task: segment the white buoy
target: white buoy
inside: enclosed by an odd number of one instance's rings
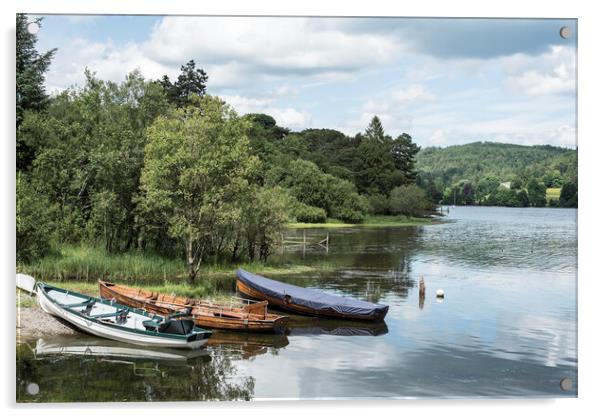
[[[443,289],[437,289],[436,293],[436,297],[439,298],[444,298],[445,295]]]

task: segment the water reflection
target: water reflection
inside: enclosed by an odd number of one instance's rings
[[[209,340],[207,346],[228,354],[231,358],[247,359],[268,353],[273,355],[277,355],[279,349],[286,347],[289,343],[287,336],[283,334],[255,333],[220,331],[215,331]]]
[[[380,336],[388,333],[388,329],[385,322],[368,322],[307,317],[291,315],[286,331],[288,335],[292,336],[307,335],[322,335],[345,336]]]
[[[218,351],[208,352],[203,350],[192,352],[147,349],[82,335],[57,339],[42,339],[33,342],[17,345],[17,402],[153,401],[206,400],[248,400],[253,397],[254,377],[239,375],[229,356]],[[29,383],[39,384],[39,394],[31,395],[26,391]]]

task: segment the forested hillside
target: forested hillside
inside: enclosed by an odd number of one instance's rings
[[[548,201],[551,205],[576,206],[577,168],[577,150],[548,146],[526,146],[488,142],[477,142],[444,148],[432,147],[422,149],[417,156],[418,184],[428,192],[430,198],[449,204],[455,204],[527,205],[545,206],[545,189],[563,189],[560,198]],[[499,191],[511,200],[495,200]],[[523,200],[525,196],[529,197],[529,201]],[[525,191],[525,195],[520,192]]]

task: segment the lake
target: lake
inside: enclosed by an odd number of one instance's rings
[[[326,272],[291,277],[288,282],[390,305],[385,323],[370,324],[299,317],[293,317],[291,328],[284,335],[259,335],[215,332],[208,347],[201,352],[151,351],[80,335],[32,340],[17,346],[17,401],[136,401],[233,399],[342,398],[573,397],[577,395],[577,210],[540,208],[451,207],[446,223],[414,227],[330,229],[328,252],[318,247],[290,249],[273,257],[274,261],[329,265]],[[307,229],[308,241],[326,236],[327,230]],[[423,303],[419,303],[418,282],[423,276],[427,293]],[[561,389],[561,379],[573,381],[568,390]],[[445,299],[435,297],[436,289],[444,289]],[[300,236],[304,231],[291,229],[290,236]]]

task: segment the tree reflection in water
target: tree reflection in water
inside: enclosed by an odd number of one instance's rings
[[[135,346],[141,354],[138,358],[124,356],[122,353],[111,353],[117,346],[111,341],[100,342],[109,349],[100,350],[98,340],[76,335],[80,340],[80,345],[85,346],[87,342],[92,343],[86,354],[51,352],[36,352],[36,348],[26,344],[17,345],[17,402],[77,402],[100,401],[156,401],[251,400],[255,382],[253,377],[237,375],[237,371],[228,353],[218,349],[204,352],[201,356],[158,359],[155,351],[151,351]],[[39,393],[33,396],[27,392],[27,387],[31,382],[39,385]],[[74,338],[65,345],[71,344],[70,351],[78,339]]]
[[[327,254],[323,249],[308,248],[304,258],[301,252],[292,248],[282,255],[275,255],[273,261],[285,264],[289,262],[309,265],[316,264],[318,272],[310,274],[279,276],[274,279],[300,286],[317,288],[377,303],[389,294],[406,299],[410,289],[416,286],[416,281],[411,276],[413,259],[421,251],[423,227],[401,227],[397,228],[382,228],[342,229],[330,231],[330,250]],[[326,232],[319,229],[306,229],[306,235],[315,240]],[[342,265],[334,271],[328,270],[321,273],[319,265],[324,262],[328,265]],[[297,230],[292,233],[303,233]]]

